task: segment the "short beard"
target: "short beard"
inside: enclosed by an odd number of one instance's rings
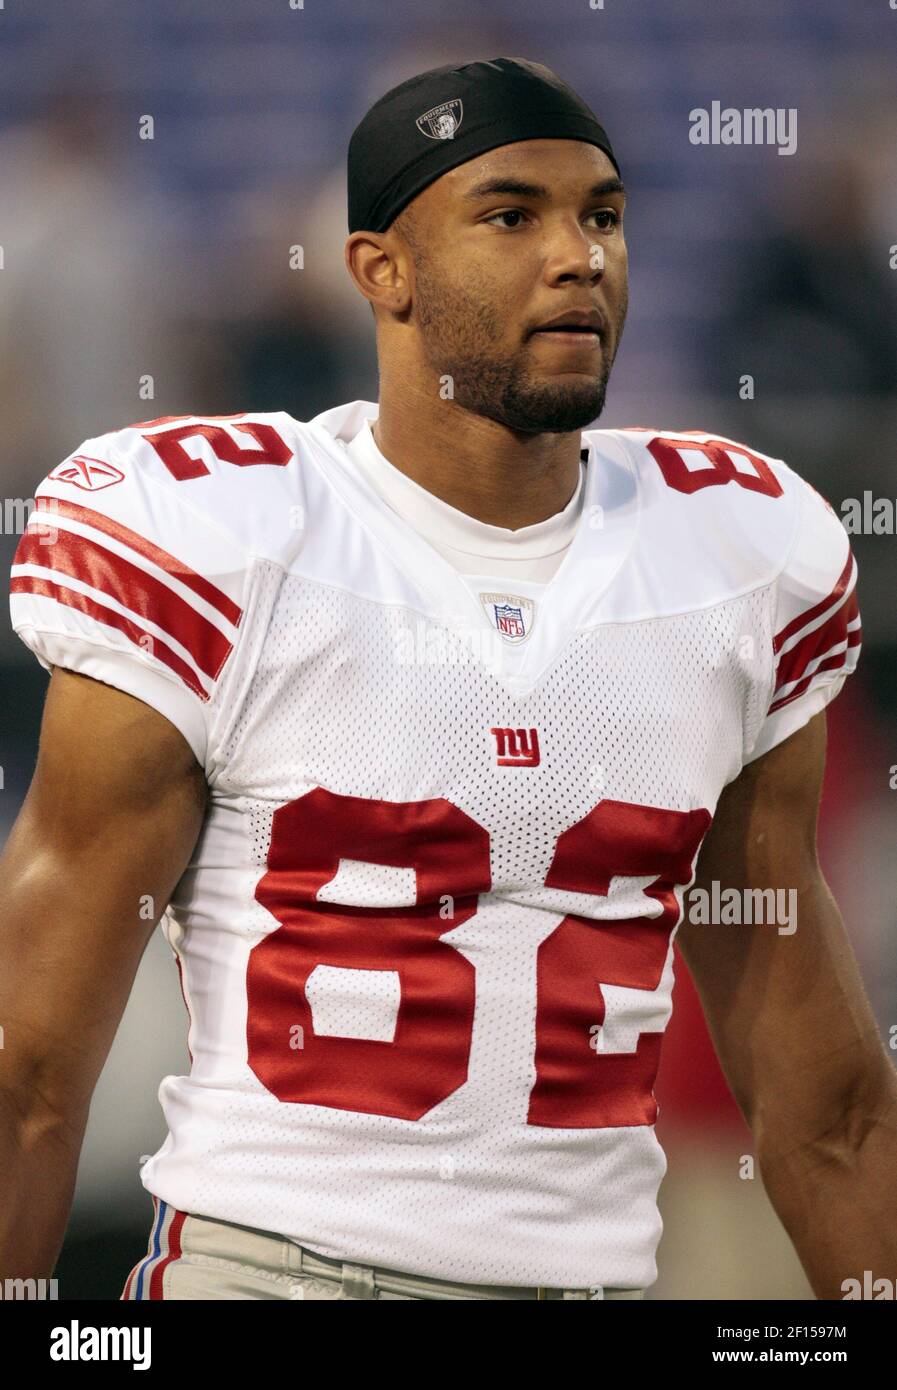
[[[576,382],[564,383],[534,379],[519,357],[500,357],[487,346],[500,340],[502,325],[498,312],[458,287],[447,288],[444,281],[430,275],[426,259],[421,257],[417,247],[415,313],[426,355],[439,376],[450,378],[452,398],[461,407],[524,434],[567,433],[583,429],[602,414],[612,361],[602,355],[601,369],[595,377],[580,377]]]
[[[603,362],[600,374],[593,378],[583,378],[571,383],[547,382],[534,379],[517,359],[499,359],[468,354],[464,360],[446,368],[454,383],[454,400],[465,409],[484,416],[522,434],[565,433],[581,430],[597,419],[603,411],[610,367]]]

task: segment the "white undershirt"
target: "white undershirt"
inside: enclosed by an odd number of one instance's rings
[[[376,445],[369,419],[347,446],[347,452],[373,488],[393,510],[401,516],[464,577],[491,578],[522,580],[527,590],[541,588],[556,572],[576,531],[583,507],[585,467],[581,465],[578,485],[566,508],[540,522],[515,530],[487,524],[455,508],[425,489],[389,462]]]

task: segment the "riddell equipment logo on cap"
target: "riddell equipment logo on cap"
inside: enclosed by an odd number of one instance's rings
[[[430,138],[438,140],[452,139],[460,126],[463,114],[462,100],[454,98],[431,109],[417,118],[416,123],[421,133]]]
[[[80,489],[93,491],[108,487],[124,480],[125,474],[108,462],[95,459],[88,456],[76,455],[58,466],[49,476],[49,480],[71,483]]]

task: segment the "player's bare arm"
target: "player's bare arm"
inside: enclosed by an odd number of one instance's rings
[[[48,690],[37,765],[30,790],[0,860],[0,1016],[5,1031],[0,1066],[0,1278],[41,1278],[51,1275],[66,1226],[91,1095],[118,1027],[142,953],[194,848],[204,812],[207,791],[202,771],[183,737],[162,715],[132,696],[84,676],[56,668]]]
[[[756,1156],[766,1190],[793,1243],[818,1298],[843,1298],[843,1280],[863,1277],[863,1271],[897,1268],[897,1078],[882,1044],[841,916],[821,871],[816,848],[816,824],[825,756],[825,715],[819,714],[797,733],[748,766],[721,795],[713,825],[700,852],[695,888],[794,889],[797,896],[796,931],[781,934],[774,925],[700,925],[685,918],[677,938],[699,992],[718,1056],[754,1138]]]

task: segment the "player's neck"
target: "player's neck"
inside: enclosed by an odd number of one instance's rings
[[[536,523],[564,509],[579,482],[580,433],[522,435],[440,398],[437,391],[420,392],[404,383],[400,392],[390,391],[382,380],[379,416],[374,428],[375,443],[389,462],[415,482],[460,511],[489,524],[516,530]]]

